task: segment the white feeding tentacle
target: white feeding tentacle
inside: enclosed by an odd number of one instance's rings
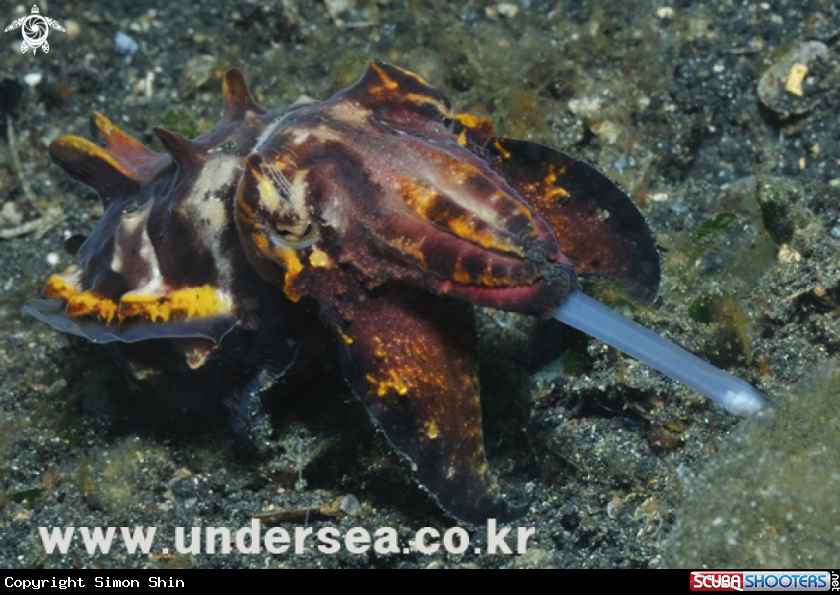
[[[556,319],[586,333],[686,385],[721,405],[732,414],[742,417],[753,415],[768,405],[766,399],[748,383],[702,360],[675,344],[668,341],[646,328],[621,315],[580,291],[576,291],[569,294],[564,302],[552,315]]]

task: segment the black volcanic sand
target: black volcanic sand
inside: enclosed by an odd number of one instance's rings
[[[41,13],[62,23],[67,32],[50,31],[50,53],[20,54],[20,33],[0,35],[0,232],[5,236],[0,254],[0,387],[0,567],[146,567],[825,567],[835,563],[840,539],[838,504],[838,369],[840,285],[840,9],[834,0],[680,2],[658,9],[639,1],[410,2],[406,0],[284,2],[166,3],[151,11],[134,2],[40,2]],[[601,295],[646,326],[754,384],[778,405],[773,413],[742,423],[711,402],[593,340],[555,324],[497,312],[480,312],[484,426],[490,462],[511,500],[533,502],[521,526],[535,529],[526,554],[474,554],[486,544],[484,529],[471,530],[472,546],[464,554],[320,553],[310,538],[304,554],[174,554],[175,527],[246,527],[259,514],[279,513],[271,523],[282,528],[395,527],[404,548],[419,528],[454,526],[415,485],[345,386],[329,335],[317,339],[325,354],[301,363],[263,399],[263,416],[246,437],[236,433],[220,400],[201,395],[186,411],[132,390],[106,349],[54,331],[19,312],[26,299],[37,296],[47,276],[72,263],[61,247],[70,235],[89,233],[102,211],[95,194],[50,163],[46,146],[63,133],[88,134],[87,114],[94,106],[155,150],[163,150],[150,131],[157,124],[192,135],[213,127],[221,111],[220,76],[232,65],[243,70],[259,103],[272,107],[290,103],[302,94],[324,99],[354,81],[372,56],[412,69],[449,94],[458,110],[493,117],[499,134],[548,144],[594,164],[629,191],[649,221],[664,255],[662,296],[649,308]],[[91,556],[77,539],[66,555],[45,553],[38,527],[156,527],[158,536],[151,554],[130,554],[121,546]],[[760,77],[808,41],[827,46],[801,79],[766,85],[765,105],[759,98]],[[9,231],[43,216],[58,223],[20,236]],[[7,22],[27,15],[30,8],[4,2],[0,13]],[[6,121],[13,127],[19,168],[7,143]]]

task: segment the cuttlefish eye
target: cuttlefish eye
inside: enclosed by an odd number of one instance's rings
[[[276,220],[275,225],[276,233],[275,240],[277,244],[283,247],[295,249],[301,249],[312,245],[320,239],[320,234],[317,227],[310,221],[301,221],[289,222],[285,220],[281,221]]]
[[[245,219],[258,225],[269,242],[277,248],[298,250],[311,246],[319,240],[321,235],[305,202],[306,183],[304,179],[305,172],[297,172],[294,163],[282,161],[279,157],[252,153],[246,159],[247,170],[240,183],[238,195],[245,198],[243,205]]]

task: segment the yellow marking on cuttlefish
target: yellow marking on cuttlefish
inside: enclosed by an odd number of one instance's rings
[[[195,288],[186,288],[175,291],[171,297],[171,310],[173,317],[183,317],[187,319],[211,317],[224,314],[230,312],[230,306],[220,293],[208,285]]]
[[[242,196],[238,194],[236,201],[236,215],[237,219],[246,224],[250,228],[255,228],[255,223],[254,210],[251,204]]]
[[[374,60],[370,60],[370,67],[378,73],[382,82],[383,88],[390,90],[394,90],[398,88],[398,83],[389,77],[381,67]]]
[[[137,180],[136,174],[106,151],[93,143],[83,138],[72,135],[61,137],[56,143],[61,150],[71,149],[82,152],[91,158],[100,160],[127,178]]]
[[[74,317],[96,315],[99,319],[109,323],[116,318],[118,322],[134,317],[143,317],[152,322],[168,322],[171,318],[186,319],[209,317],[229,313],[231,308],[223,296],[210,286],[187,288],[174,291],[171,295],[132,293],[124,294],[118,302],[91,291],[83,292],[62,275],[53,275],[48,279],[44,292],[46,297],[67,299],[67,315]],[[65,275],[73,273],[74,268],[66,270]]]
[[[389,94],[394,95],[399,89],[399,83],[392,78],[377,64],[372,60],[369,65],[379,75],[381,82],[381,86],[371,88],[370,93],[374,95]],[[448,117],[451,115],[451,109],[447,106],[433,97],[414,93],[405,93],[404,98],[417,103],[424,104],[431,104],[437,107],[440,112]],[[435,90],[430,84],[418,74],[397,67],[393,67],[397,70],[404,76],[411,78],[426,88]]]
[[[153,154],[144,145],[113,124],[108,118],[94,108],[91,112],[91,117],[94,127],[104,138],[107,144],[111,144],[115,142],[130,146],[134,150],[143,155],[150,156]]]
[[[261,207],[270,212],[275,212],[281,208],[281,200],[286,199],[280,195],[272,179],[263,171],[262,167],[272,167],[279,170],[275,164],[267,162],[263,162],[259,170],[249,165],[249,170],[256,182]]]
[[[133,295],[124,295],[120,301],[118,312],[118,318],[120,322],[131,317],[141,316],[153,322],[168,322],[171,314],[171,303],[165,296],[159,295],[149,295],[135,294]]]
[[[233,95],[234,88],[233,87],[228,79],[228,76],[222,76],[222,90],[226,105],[232,104],[235,98]]]
[[[410,71],[402,68],[398,66],[392,66],[397,70],[406,77],[414,79],[421,84],[427,87],[433,88],[424,78],[415,72]]]
[[[469,283],[472,279],[468,272],[463,269],[461,258],[458,258],[455,263],[451,275],[454,280],[459,283]]]
[[[198,287],[185,288],[174,291],[171,295],[137,294],[132,293],[126,294],[120,300],[118,312],[119,321],[134,317],[142,317],[152,322],[168,322],[172,320],[188,320],[211,317],[229,313],[231,309],[226,299],[215,289],[208,285]]]
[[[326,268],[331,266],[332,262],[329,257],[326,253],[315,246],[313,246],[309,259],[310,264],[314,267],[321,268]]]
[[[442,115],[447,118],[453,117],[451,108],[431,96],[427,96],[414,93],[410,93],[405,96],[409,100],[419,104],[429,104],[435,106]]]
[[[482,144],[486,143],[489,139],[494,139],[495,135],[493,124],[491,119],[466,113],[454,115],[454,119],[460,123],[466,130],[459,134],[459,140],[462,136],[466,144],[466,131],[471,131],[477,136],[476,141],[483,141]],[[498,140],[496,140],[496,146],[499,146]]]
[[[91,112],[91,118],[93,121],[94,127],[99,131],[107,138],[115,128],[118,130],[109,119],[100,112],[94,109]]]
[[[60,298],[67,299],[79,293],[80,289],[77,285],[68,280],[66,276],[72,272],[72,269],[68,269],[64,274],[52,274],[47,280],[43,293],[45,297],[54,298]]]
[[[354,341],[351,337],[344,333],[341,329],[337,328],[336,327],[336,331],[343,342],[348,345],[352,345]]]
[[[548,190],[547,195],[548,198],[564,198],[568,196],[568,192],[563,188],[559,186],[553,186]]]
[[[462,217],[453,217],[445,218],[432,216],[441,196],[437,190],[426,185],[413,183],[403,185],[400,189],[408,206],[427,220],[441,226],[446,225],[456,236],[470,241],[485,248],[490,248],[524,257],[524,250],[510,238],[506,238],[497,233],[493,229],[477,230],[475,224],[475,220]],[[479,206],[473,205],[475,212],[473,216],[477,218],[483,216],[495,219],[495,214],[489,211],[485,213],[478,212]],[[465,173],[462,169],[459,173]]]
[[[510,287],[518,285],[513,279],[497,276],[493,274],[491,270],[486,269],[476,278],[464,269],[460,258],[456,260],[450,275],[453,280],[459,283],[471,283],[490,288],[501,287]]]
[[[460,218],[453,218],[447,222],[449,227],[457,236],[471,241],[485,248],[491,248],[503,252],[515,254],[519,256],[524,256],[524,251],[521,246],[517,245],[509,238],[502,237],[490,230],[476,230],[472,220]]]
[[[376,71],[380,76],[385,84],[391,89],[394,89],[398,87],[398,83],[385,73],[385,72],[375,60],[370,60],[370,67]],[[403,76],[413,79],[422,85],[429,88],[434,89],[424,78],[415,72],[403,69],[397,66],[393,66],[391,67],[400,72]]]
[[[473,129],[478,127],[482,119],[478,117],[471,114],[461,113],[463,114],[457,114],[455,117],[462,126],[469,129]]]
[[[481,119],[471,114],[457,114],[453,117],[461,124],[463,128],[456,137],[458,144],[462,146],[467,146],[467,134],[468,130],[477,128]]]
[[[429,439],[435,439],[439,437],[439,430],[437,425],[434,420],[430,420],[425,423],[426,434]]]
[[[504,159],[510,159],[511,155],[512,155],[510,152],[503,148],[501,144],[498,139],[494,139],[494,145],[496,149],[502,155]]]
[[[422,216],[427,218],[428,211],[432,208],[438,196],[438,192],[434,189],[426,185],[421,185],[415,182],[403,182],[400,189],[402,192],[406,202],[413,210]]]
[[[267,237],[258,231],[250,234],[251,241],[257,252],[266,257],[270,258],[272,255]],[[254,226],[253,221],[249,219],[243,221],[241,217],[240,219],[242,223],[247,223],[249,227],[253,228]]]
[[[388,371],[388,378],[383,380],[378,380],[371,374],[366,375],[366,380],[372,385],[376,387],[377,395],[380,398],[387,396],[390,390],[396,391],[400,396],[404,396],[408,394],[409,388],[413,385],[400,377],[396,370],[392,369]]]
[[[549,173],[545,176],[546,196],[549,198],[565,198],[569,194],[562,186],[555,185],[558,179],[566,174],[566,168],[562,167],[555,171],[553,167],[549,167]]]
[[[424,240],[416,241],[412,241],[407,239],[403,239],[397,244],[401,254],[406,255],[413,256],[423,268],[427,268],[426,256],[422,250]]]
[[[284,286],[283,290],[287,297],[296,303],[304,295],[294,289],[293,283],[297,276],[302,272],[304,267],[294,249],[279,246],[270,243],[269,240],[262,232],[258,230],[250,234],[250,239],[256,251],[266,258],[273,261],[282,267],[285,273]]]
[[[84,292],[75,295],[69,298],[67,308],[67,315],[74,317],[94,314],[109,324],[117,314],[118,308],[118,304],[111,300],[93,292]]]
[[[488,267],[479,276],[477,280],[479,284],[488,287],[509,287],[531,285],[531,282],[525,283],[517,283],[514,279],[495,275]]]
[[[284,291],[285,295],[295,303],[304,295],[295,290],[293,284],[295,280],[304,268],[295,250],[288,248],[275,246],[272,251],[275,262],[284,263],[285,272]]]

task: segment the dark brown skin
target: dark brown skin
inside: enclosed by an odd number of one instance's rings
[[[216,393],[223,399],[264,377],[281,374],[292,360],[306,323],[307,303],[318,303],[321,321],[334,330],[349,385],[398,452],[411,463],[417,482],[453,517],[472,523],[516,518],[527,510],[504,501],[484,456],[472,304],[547,316],[578,286],[576,271],[614,278],[641,299],[653,299],[659,288],[659,259],[649,229],[630,199],[593,168],[544,146],[495,137],[490,121],[454,113],[447,97],[416,74],[373,60],[359,82],[324,102],[305,102],[270,112],[253,103],[240,72],[228,71],[224,80],[225,114],[219,126],[192,141],[162,129],[154,129],[169,154],[155,155],[94,113],[94,132],[103,148],[76,137],[62,137],[51,145],[51,157],[71,175],[97,189],[105,205],[103,220],[79,250],[79,267],[50,278],[44,294],[69,302],[61,314],[36,305],[35,315],[59,328],[97,340],[135,341],[126,353],[130,366],[152,377],[166,367],[161,379],[214,377]],[[166,362],[145,355],[142,341],[153,336],[166,343]],[[227,384],[213,371],[224,365],[238,369],[238,381]]]

